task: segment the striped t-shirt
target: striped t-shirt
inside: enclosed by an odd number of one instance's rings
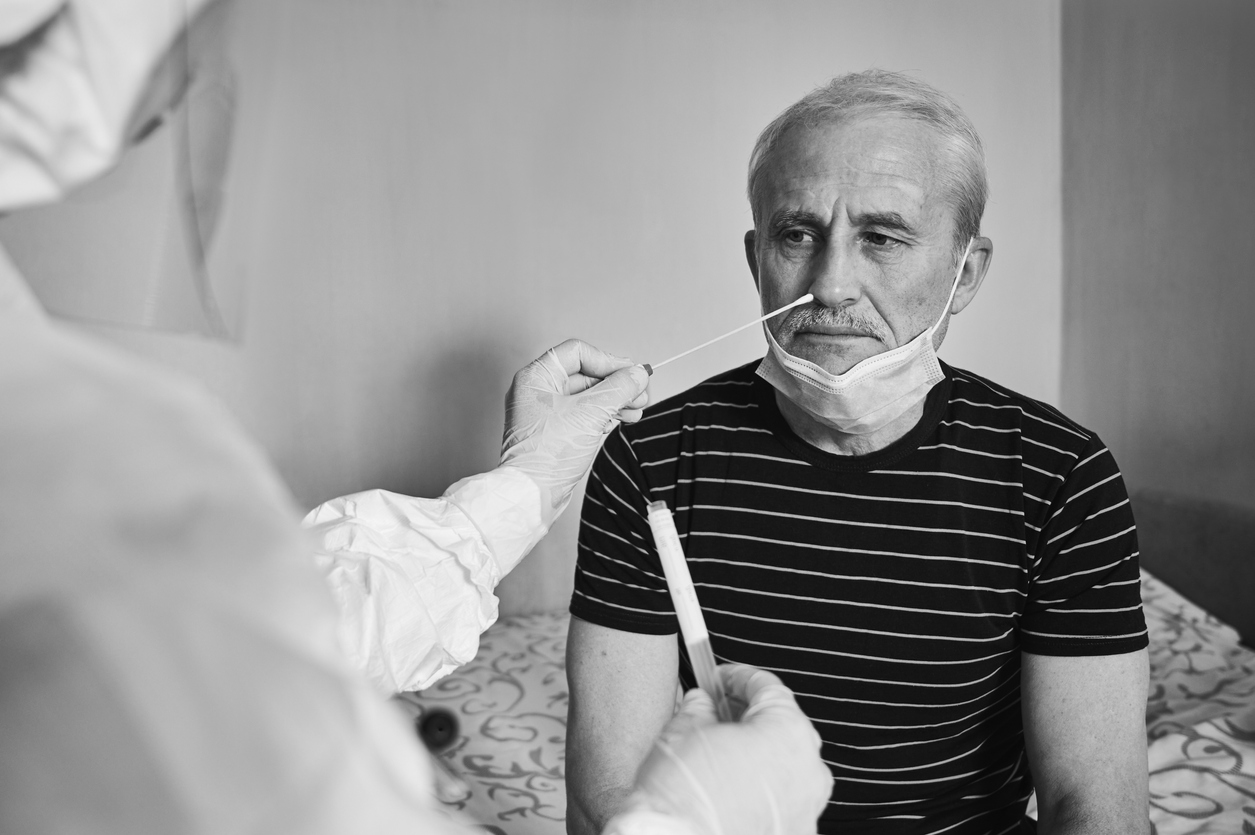
[[[1099,439],[1051,407],[945,365],[946,378],[929,393],[920,424],[888,448],[857,458],[826,453],[803,442],[784,422],[770,386],[755,376],[753,363],[718,376],[647,410],[643,420],[612,432],[593,467],[583,508],[571,614],[595,624],[631,632],[668,635],[678,628],[646,517],[647,502],[664,499],[673,512],[718,661],[748,663],[774,671],[788,684],[824,739],[822,754],[837,781],[819,832],[985,833],[1015,830],[1032,787],[1025,756],[1019,694],[1020,650],[1047,655],[1102,655],[1132,652],[1148,644],[1139,593],[1138,546],[1132,514],[1117,464]],[[681,680],[695,686],[681,643]]]

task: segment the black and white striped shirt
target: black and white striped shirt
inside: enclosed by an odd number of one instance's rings
[[[664,499],[672,509],[718,660],[747,663],[774,671],[789,685],[825,740],[822,753],[837,780],[820,832],[986,833],[1015,830],[1030,791],[1019,700],[1020,651],[1051,655],[1104,655],[1136,651],[1148,643],[1140,602],[1137,537],[1126,491],[1114,459],[1098,438],[1050,407],[945,365],[946,379],[929,393],[921,423],[892,446],[862,457],[839,456],[818,450],[795,436],[780,414],[771,387],[753,374],[755,362],[723,374],[647,410],[643,420],[612,432],[594,466],[583,507],[572,614],[591,623],[637,633],[674,634],[677,624],[646,518],[646,503]],[[682,646],[681,679],[695,686]]]

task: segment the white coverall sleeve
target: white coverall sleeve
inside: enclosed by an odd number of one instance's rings
[[[493,589],[547,532],[552,512],[544,513],[542,490],[520,469],[506,466],[458,481],[439,499],[414,498],[382,490],[371,490],[334,499],[310,511],[303,523],[315,536],[315,562],[327,580],[341,613],[339,632],[342,646],[361,671],[379,688],[392,693],[425,688],[476,656],[480,634],[496,621],[499,605]]]
[[[323,579],[310,563],[308,535],[298,527],[299,512],[260,448],[243,436],[232,417],[198,390],[119,352],[44,323],[0,315],[0,462],[0,565],[0,831],[38,835],[72,832],[115,833],[326,835],[363,832],[450,833],[460,828],[440,811],[432,792],[430,765],[411,724],[353,671],[337,645],[338,613]]]

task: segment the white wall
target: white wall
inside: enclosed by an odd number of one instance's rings
[[[372,486],[432,496],[457,477],[493,465],[499,442],[502,398],[512,371],[563,337],[575,334],[643,361],[665,357],[754,317],[758,308],[740,243],[751,219],[743,196],[746,159],[757,133],[781,109],[834,74],[873,66],[910,71],[957,97],[987,142],[993,196],[984,221],[996,254],[981,297],[954,323],[942,357],[1036,397],[1057,402],[1060,385],[1059,2],[672,2],[333,0],[255,0],[241,9],[245,109],[218,269],[247,270],[254,282],[246,341],[237,348],[190,338],[95,327],[101,336],[195,375],[223,397],[267,449],[303,505]],[[577,515],[573,512],[505,586],[508,612],[566,605]],[[653,391],[660,398],[762,353],[761,334],[752,331],[659,373]],[[0,230],[16,257],[65,243],[47,223],[9,221]]]

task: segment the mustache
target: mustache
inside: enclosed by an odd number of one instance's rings
[[[782,342],[800,331],[815,325],[850,328],[874,337],[888,344],[887,334],[881,322],[873,320],[844,308],[836,309],[812,303],[808,303],[790,311],[781,325],[776,338]]]

